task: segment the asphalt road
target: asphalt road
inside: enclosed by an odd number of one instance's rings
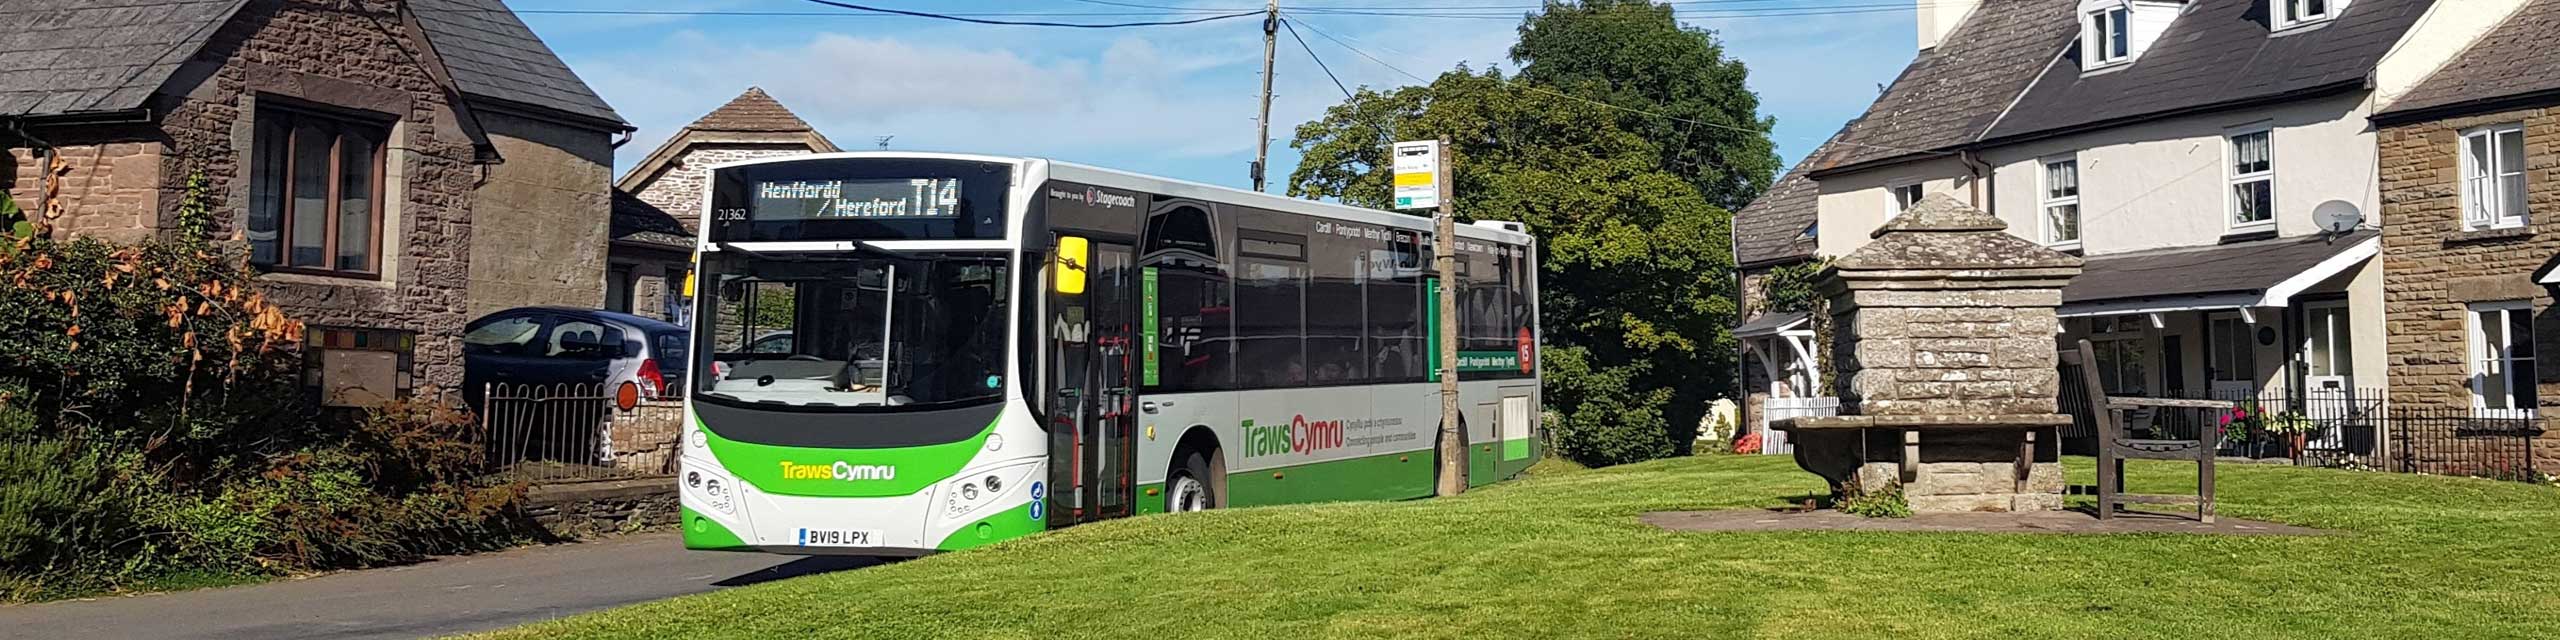
[[[496,629],[633,603],[803,575],[871,566],[875,559],[684,551],[676,534],[669,532],[443,559],[410,566],[340,573],[255,585],[160,594],[0,607],[0,638],[190,638],[335,639],[416,638]]]

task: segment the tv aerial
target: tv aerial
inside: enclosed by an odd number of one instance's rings
[[[2364,217],[2360,209],[2355,204],[2341,200],[2330,200],[2317,205],[2312,214],[2314,221],[2324,233],[2332,237],[2353,232],[2363,224]]]

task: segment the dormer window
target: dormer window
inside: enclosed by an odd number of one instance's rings
[[[2131,52],[2130,21],[2130,7],[2121,4],[2102,8],[2087,13],[2083,49],[2086,53],[2088,67],[2092,68],[2121,63],[2129,60]]]
[[[2327,20],[2335,16],[2346,4],[2348,0],[2268,0],[2273,4],[2274,28],[2280,30],[2307,25]]]

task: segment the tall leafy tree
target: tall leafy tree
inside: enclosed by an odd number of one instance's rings
[[[1738,210],[1765,189],[1781,165],[1768,136],[1774,121],[1759,115],[1757,97],[1744,86],[1748,70],[1740,60],[1728,58],[1711,32],[1678,24],[1671,7],[1646,0],[1546,0],[1542,11],[1528,17],[1519,28],[1519,38],[1508,54],[1520,67],[1519,79],[1603,101],[1623,109],[1613,114],[1622,128],[1655,143],[1664,169],[1693,183],[1712,204]]]
[[[1728,291],[1733,265],[1727,241],[1730,214],[1712,203],[1686,178],[1661,167],[1662,150],[1639,133],[1625,129],[1615,110],[1533,86],[1495,71],[1475,72],[1462,66],[1424,85],[1379,92],[1364,89],[1297,130],[1292,144],[1304,154],[1289,183],[1290,194],[1382,208],[1391,204],[1389,141],[1451,138],[1456,209],[1461,216],[1520,221],[1539,237],[1547,403],[1560,414],[1556,429],[1561,453],[1586,463],[1609,464],[1669,455],[1703,413],[1707,398],[1729,391],[1733,348],[1728,328],[1736,310]]]

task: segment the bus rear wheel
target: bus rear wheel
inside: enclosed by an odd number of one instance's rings
[[[1203,457],[1195,453],[1185,457],[1180,466],[1167,480],[1166,503],[1165,510],[1170,513],[1203,511],[1209,509],[1215,502],[1212,488],[1207,479],[1209,475],[1208,464]]]

